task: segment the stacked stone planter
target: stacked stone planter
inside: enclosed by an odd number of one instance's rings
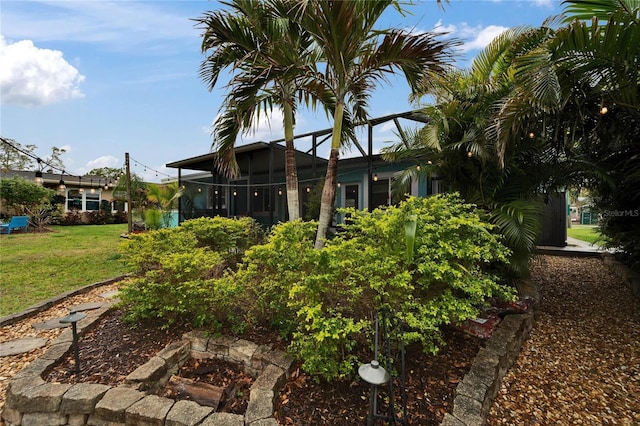
[[[516,360],[524,342],[528,337],[533,325],[533,313],[521,314],[507,315],[499,324],[497,328],[488,340],[484,348],[480,349],[469,371],[458,385],[456,391],[452,414],[446,413],[441,426],[483,426],[506,373]]]
[[[11,380],[6,393],[7,397],[2,417],[8,426],[82,426],[86,425],[103,426],[145,425],[172,426],[200,425],[205,426],[274,426],[278,424],[273,415],[275,402],[280,388],[290,373],[292,362],[284,352],[244,340],[227,337],[208,337],[202,332],[188,332],[182,341],[170,344],[147,362],[127,376],[124,385],[114,387],[105,385],[84,383],[76,384],[48,383],[43,380],[44,375],[71,351],[72,339],[71,331],[67,330],[60,335],[40,358],[31,363]],[[249,404],[244,416],[226,413],[214,413],[212,408],[202,406],[192,401],[176,401],[149,393],[161,387],[189,356],[196,358],[216,358],[239,363],[244,366],[245,371],[256,378],[251,388]],[[79,333],[83,334],[107,309],[103,309],[78,322]]]

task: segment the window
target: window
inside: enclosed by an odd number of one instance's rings
[[[390,179],[380,179],[377,181],[372,181],[372,198],[370,204],[370,208],[373,209],[380,206],[386,206],[390,205],[391,201]]]
[[[257,187],[252,191],[253,205],[253,212],[258,213],[269,212],[269,187]]]
[[[93,193],[85,191],[86,206],[86,210],[89,211],[98,211],[100,208],[100,194],[95,192]]]
[[[82,201],[83,194],[78,191],[80,190],[68,190],[67,195],[67,211],[77,210],[82,211]]]
[[[344,207],[352,207],[359,210],[359,184],[349,184],[345,186],[345,203]]]

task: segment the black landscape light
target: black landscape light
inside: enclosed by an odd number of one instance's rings
[[[77,326],[77,322],[86,317],[85,313],[73,311],[70,311],[69,315],[61,319],[60,318],[60,323],[66,324],[70,323],[72,327],[73,342],[73,346],[75,363],[75,369],[76,375],[80,373],[79,351],[78,346]]]
[[[369,363],[359,366],[358,373],[363,380],[371,385],[370,401],[369,408],[369,415],[367,421],[367,426],[372,426],[376,418],[380,418],[377,413],[377,404],[378,386],[387,383],[390,379],[390,375],[384,368],[379,365],[378,356],[379,325],[378,316],[376,313],[375,323],[374,348],[374,359]],[[384,419],[389,419],[385,415]],[[389,404],[393,404],[392,400]]]
[[[389,372],[379,364],[378,357],[379,329],[379,315],[377,312],[375,318],[374,355],[372,362],[359,366],[358,373],[363,380],[371,385],[371,389],[369,407],[369,413],[367,421],[367,426],[373,426],[377,420],[382,420],[388,423],[408,425],[406,406],[407,402],[406,396],[405,357],[405,352],[404,341],[401,336],[401,349],[400,384],[402,391],[402,404],[403,408],[401,418],[396,415],[395,409],[393,385]],[[378,399],[378,386],[388,384],[388,394],[389,404],[387,415],[379,414],[377,405]],[[387,319],[387,314],[382,310],[382,339],[386,348],[386,359],[387,366],[391,359],[390,340],[388,333],[387,326],[391,327],[390,320]],[[400,336],[404,335],[403,325],[401,321],[399,324],[400,332]]]

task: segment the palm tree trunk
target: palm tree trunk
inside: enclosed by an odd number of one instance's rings
[[[324,245],[327,232],[331,219],[334,206],[337,180],[337,168],[341,143],[342,124],[343,116],[344,104],[340,102],[336,104],[334,116],[334,123],[331,148],[321,200],[319,223],[315,243],[315,249],[321,249]]]
[[[289,99],[285,99],[283,103],[284,127],[286,150],[286,161],[285,165],[286,181],[287,204],[288,208],[289,220],[293,221],[300,217],[298,181],[294,142],[293,127],[293,113],[292,106]]]

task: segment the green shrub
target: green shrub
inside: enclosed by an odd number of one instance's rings
[[[159,318],[163,320],[165,328],[176,322],[187,321],[198,327],[204,327],[216,331],[225,323],[232,319],[231,313],[234,306],[232,302],[237,299],[235,295],[237,291],[233,283],[211,278],[216,268],[221,262],[221,256],[205,248],[196,248],[192,252],[169,254],[162,260],[161,267],[131,281],[121,289],[121,305],[126,308],[125,319],[131,322]]]
[[[234,281],[223,277],[224,270],[229,264],[228,248],[221,252],[217,252],[210,247],[202,244],[199,233],[206,236],[214,235],[208,228],[212,227],[218,230],[219,226],[211,221],[202,221],[196,226],[166,228],[139,234],[133,234],[119,245],[123,261],[133,268],[137,277],[121,289],[121,300],[126,312],[126,318],[132,322],[153,318],[162,318],[166,326],[178,321],[189,321],[198,326],[206,326],[217,330],[223,323],[237,320],[242,321],[243,315],[237,312],[238,293],[242,290],[236,286]],[[227,225],[234,228],[238,223],[242,226],[251,226],[250,221],[245,221]],[[236,244],[243,247],[247,242],[237,239]],[[254,231],[246,230],[245,234],[249,235]],[[232,223],[234,219],[225,219]],[[242,327],[235,323],[234,327]]]
[[[162,226],[163,222],[162,217],[162,213],[159,209],[153,208],[147,208],[144,212],[144,221],[147,228],[153,230],[159,230]]]
[[[185,221],[179,226],[185,231],[194,234],[198,240],[199,245],[208,247],[228,258],[230,262],[235,263],[240,260],[246,249],[256,244],[262,240],[263,234],[261,227],[254,219],[248,217],[244,217],[237,219],[218,217],[209,218],[204,217]]]
[[[317,270],[315,263],[318,253],[313,248],[317,223],[298,220],[277,225],[274,227],[265,244],[253,246],[247,250],[239,269],[234,275],[234,279],[243,287],[246,295],[243,302],[246,304],[248,321],[275,327],[283,337],[289,337],[297,325],[295,311],[289,305],[289,294],[294,285]]]
[[[436,352],[440,344],[439,334],[441,325],[459,322],[475,315],[486,299],[495,296],[510,297],[510,288],[499,285],[499,279],[491,273],[491,264],[507,261],[508,250],[488,231],[492,226],[482,221],[472,205],[463,204],[457,195],[448,195],[428,198],[409,198],[399,206],[367,212],[347,209],[341,212],[351,218],[344,226],[345,231],[327,243],[322,250],[313,250],[313,236],[316,224],[297,221],[275,226],[266,244],[249,249],[234,279],[245,289],[251,321],[266,322],[279,328],[281,334],[291,336],[290,351],[303,362],[303,369],[317,377],[329,380],[351,374],[356,361],[352,352],[357,345],[371,342],[372,320],[377,312],[383,310],[400,317],[406,323],[405,342],[420,341],[426,351]]]

